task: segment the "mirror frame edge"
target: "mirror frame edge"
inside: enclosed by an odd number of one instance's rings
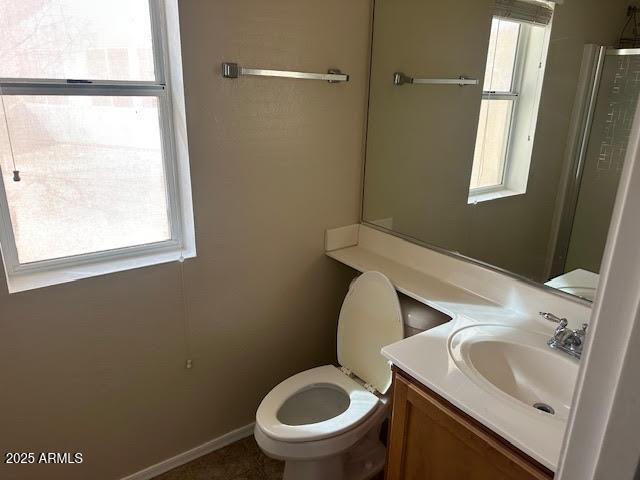
[[[422,247],[477,266],[490,270],[544,291],[561,297],[566,300],[585,306],[592,308],[593,302],[580,297],[562,291],[502,268],[462,254],[458,252],[450,250],[427,243],[415,238],[371,223],[367,221],[361,215],[361,224],[379,231],[386,233]]]

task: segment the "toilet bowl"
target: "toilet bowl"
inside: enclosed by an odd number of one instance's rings
[[[255,438],[261,449],[271,457],[285,461],[284,480],[301,479],[366,480],[384,468],[385,449],[380,440],[380,428],[389,413],[387,392],[391,383],[391,373],[389,364],[380,353],[381,347],[403,339],[403,326],[398,297],[395,290],[387,278],[379,272],[365,272],[353,282],[343,303],[338,323],[337,350],[339,367],[328,365],[318,367],[293,375],[276,386],[265,396],[256,413]]]

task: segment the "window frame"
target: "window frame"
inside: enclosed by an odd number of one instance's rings
[[[481,100],[491,101],[494,100],[508,100],[512,102],[511,107],[507,139],[502,158],[502,172],[500,184],[471,188],[470,186],[468,194],[470,197],[502,191],[506,189],[506,180],[508,177],[512,156],[513,135],[516,128],[516,113],[519,105],[519,101],[522,88],[524,69],[527,58],[526,54],[531,30],[531,26],[526,23],[502,18],[497,16],[492,16],[492,21],[495,19],[513,22],[519,24],[519,30],[512,75],[510,91],[487,91],[483,90]]]
[[[181,177],[188,174],[188,158],[179,153],[176,141],[172,92],[175,88],[169,81],[175,76],[170,69],[169,46],[165,0],[148,0],[150,18],[155,81],[108,80],[54,79],[0,78],[3,95],[120,96],[150,96],[158,99],[158,121],[164,170],[168,218],[170,238],[162,241],[98,251],[25,263],[20,263],[3,176],[0,174],[0,245],[10,293],[127,269],[195,256],[195,231],[185,232],[193,227],[193,219],[183,218],[192,214],[190,181]],[[85,273],[67,271],[76,267],[86,271],[88,266],[94,266]],[[43,278],[32,281],[27,278],[35,274]],[[11,285],[15,279],[18,287]],[[187,164],[180,166],[181,161]],[[190,192],[184,191],[186,186]],[[56,279],[56,272],[60,274]]]

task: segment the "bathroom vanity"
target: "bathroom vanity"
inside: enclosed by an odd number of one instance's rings
[[[544,480],[554,478],[552,472],[514,447],[480,423],[399,369],[394,368],[393,393],[393,410],[388,445],[386,480],[402,480],[467,478],[501,480]]]
[[[328,256],[361,272],[375,270],[384,273],[398,291],[449,317],[450,321],[382,348],[382,355],[393,365],[394,377],[392,420],[388,445],[387,478],[392,480],[417,478],[444,479],[551,479],[557,467],[578,371],[578,360],[547,345],[557,324],[540,315],[540,311],[553,312],[570,320],[570,328],[576,329],[589,318],[589,307],[493,270],[423,247],[365,225],[353,225],[326,232],[326,248]],[[465,468],[472,468],[474,475],[465,475]]]

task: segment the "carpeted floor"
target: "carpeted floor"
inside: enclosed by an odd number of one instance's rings
[[[268,458],[262,453],[254,440],[253,436],[251,436],[204,456],[155,478],[154,480],[281,480],[285,463]]]
[[[153,480],[281,480],[284,468],[284,463],[270,458],[263,454],[255,442],[254,437],[251,436],[211,453],[154,478]],[[371,480],[383,480],[385,474],[381,472]]]

